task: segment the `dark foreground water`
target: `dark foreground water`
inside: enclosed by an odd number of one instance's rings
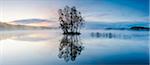
[[[126,31],[106,30],[84,30],[81,35],[62,35],[60,30],[21,30],[19,31],[1,31],[0,34],[0,65],[114,65],[119,65],[124,64],[124,65],[128,64],[133,65],[133,64],[144,65],[148,65],[149,63],[149,54],[148,31]]]

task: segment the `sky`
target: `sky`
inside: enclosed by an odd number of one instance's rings
[[[52,21],[58,21],[58,12],[57,14],[58,9],[61,9],[65,7],[66,5],[71,6],[76,6],[77,9],[81,12],[84,19],[88,22],[127,22],[144,21],[148,21],[149,19],[149,0],[0,0],[0,21],[3,22],[10,22],[15,20],[30,19],[35,18],[42,19],[46,19]]]

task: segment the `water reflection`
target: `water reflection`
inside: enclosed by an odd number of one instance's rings
[[[99,37],[106,38],[115,38],[117,36],[115,34],[109,33],[102,33],[96,32],[93,32],[91,33],[91,37],[101,38]],[[118,36],[119,36],[119,35],[118,34]]]
[[[82,50],[84,49],[84,48],[82,44],[84,43],[82,43],[79,35],[64,35],[59,45],[59,52],[58,57],[61,58],[63,58],[67,63],[70,59],[71,61],[75,61],[76,57],[80,55]]]
[[[111,38],[116,39],[135,39],[140,38],[146,36],[145,34],[141,34],[131,33],[117,33],[113,32],[115,33],[109,32],[91,32],[90,35],[91,37],[96,38],[104,38],[113,39]],[[147,33],[146,32],[146,34],[147,34]]]
[[[136,64],[148,64],[148,55],[149,57],[148,48],[148,36],[150,34],[146,31],[109,31],[105,30],[99,31],[88,31],[82,32],[82,35],[63,35],[63,39],[61,36],[62,34],[57,30],[36,30],[38,31],[32,30],[34,31],[14,31],[0,32],[0,47],[2,51],[1,56],[3,61],[1,63],[0,61],[0,65],[62,65],[73,65],[71,64],[78,65],[76,64],[82,65],[86,65],[90,64],[94,65],[107,64]],[[86,51],[85,49],[83,53],[84,46],[86,46]],[[126,39],[130,39],[131,40],[126,40]],[[61,41],[58,40],[62,39],[61,40]],[[80,54],[82,53],[83,55]],[[74,61],[76,62],[71,62]]]

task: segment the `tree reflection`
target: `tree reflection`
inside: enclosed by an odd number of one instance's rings
[[[134,33],[134,35],[132,34],[126,34],[118,33],[104,32],[92,32],[91,35],[91,37],[96,38],[107,38],[111,39],[111,38],[124,39],[131,39],[133,36],[133,38],[138,37],[140,37],[136,35],[136,37]]]
[[[68,60],[75,61],[76,57],[80,55],[82,50],[84,49],[82,48],[84,48],[80,39],[80,36],[78,35],[64,35],[64,36],[61,41],[59,47],[59,52],[58,57],[61,58],[63,58],[66,62],[70,61]]]

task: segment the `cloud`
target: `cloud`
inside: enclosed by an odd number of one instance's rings
[[[2,10],[0,10],[1,13],[2,11],[2,15],[0,15],[0,21],[9,22],[14,20],[23,19],[38,18],[47,19],[55,21],[58,21],[58,15],[57,10],[64,7],[66,5],[72,6],[76,6],[83,15],[86,21],[107,21],[105,22],[111,21],[115,22],[116,21],[136,21],[145,20],[143,19],[144,17],[147,18],[148,16],[148,8],[147,1],[149,0],[138,1],[140,0],[135,0],[133,1],[129,0],[123,1],[125,0],[84,0],[86,1],[80,0],[64,0],[66,1],[58,0],[12,0],[14,1],[6,0],[1,0],[6,2],[0,2],[0,8],[2,8]]]
[[[93,15],[85,17],[85,20],[89,22],[94,22],[92,21],[97,22],[134,22],[138,21],[143,22],[141,21],[146,22],[150,21],[149,20],[149,17],[143,16],[144,17],[140,16],[142,17],[138,16],[134,17],[136,16],[131,17],[133,16],[127,17],[126,17],[118,15],[110,15],[106,14],[108,15],[95,15],[91,16]]]
[[[99,12],[100,11],[94,12],[88,12],[84,13],[84,17],[86,21],[91,22],[95,21],[98,22],[128,22],[143,21],[148,21],[149,17],[141,12],[134,10],[116,10],[115,12],[113,11],[109,11],[101,12],[103,11]]]

